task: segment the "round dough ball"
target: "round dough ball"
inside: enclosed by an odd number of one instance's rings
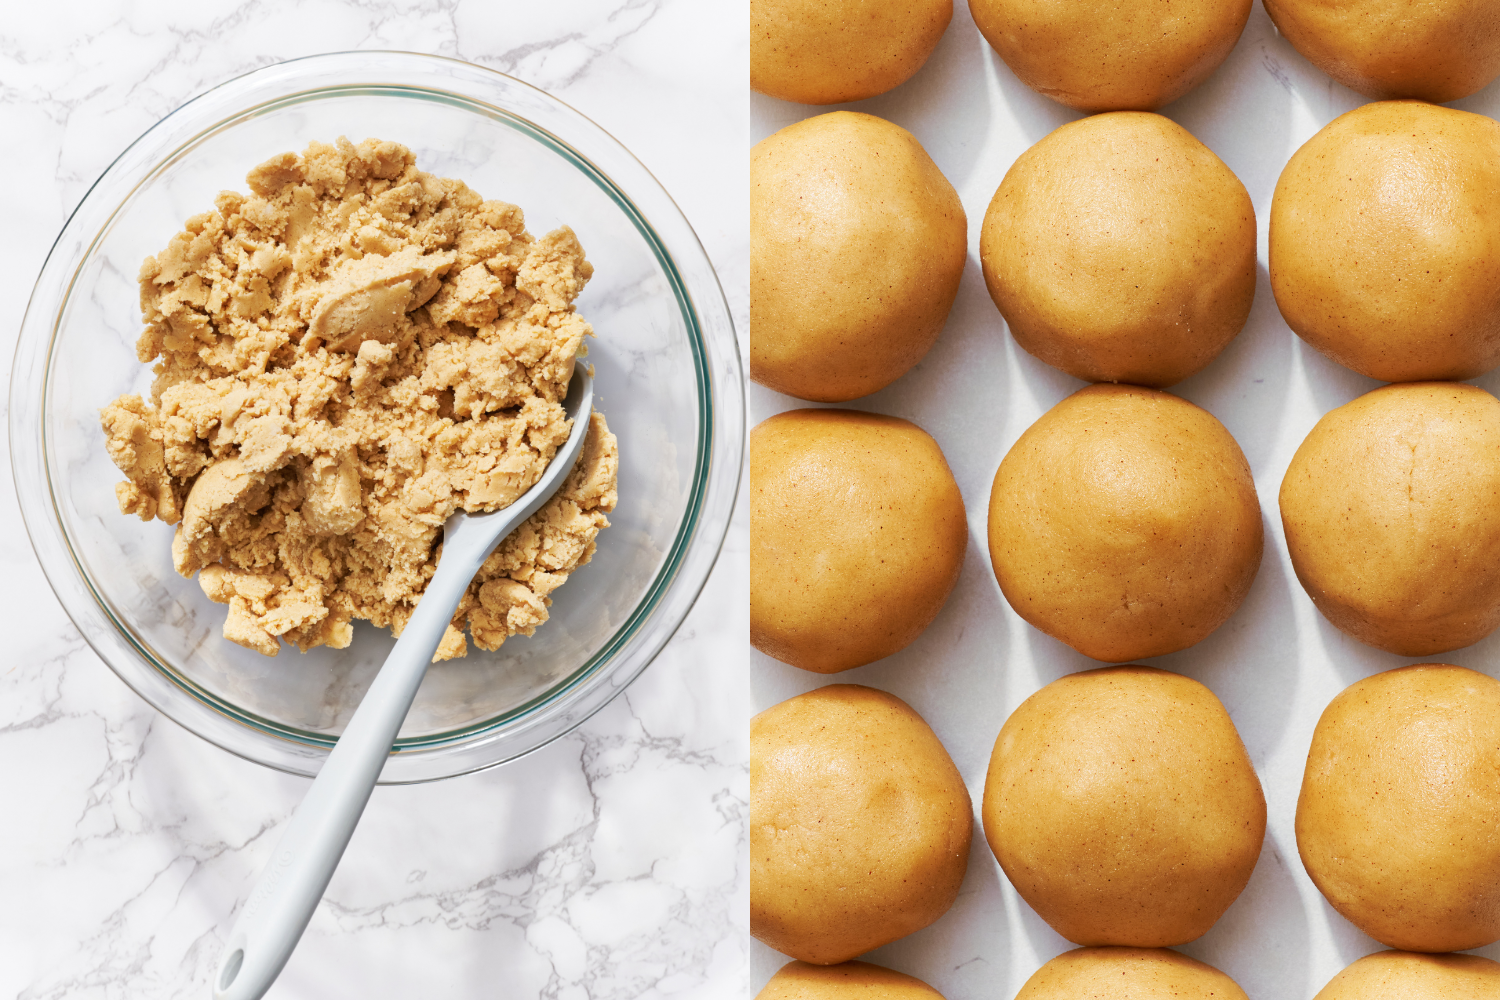
[[[1032,89],[1067,106],[1086,111],[1154,110],[1184,95],[1206,79],[1230,53],[1245,26],[1251,9],[1251,0],[1179,0],[1173,3],[1056,2],[1052,0],[970,0],[970,9],[979,30],[1017,77]]]
[[[1460,383],[1419,383],[1383,386],[1325,414],[1296,451],[1280,487],[1280,511],[1295,574],[1321,613],[1334,625],[1364,643],[1405,656],[1425,656],[1471,645],[1500,626],[1500,419],[1500,401],[1480,388]]]
[[[919,979],[875,965],[854,961],[832,966],[819,966],[794,960],[777,972],[757,996],[755,1000],[943,1000],[942,995]]]
[[[785,100],[818,105],[860,100],[883,93],[908,80],[926,62],[952,18],[952,0],[905,0],[862,3],[857,0],[750,0],[750,82],[752,90]]]
[[[1292,156],[1275,186],[1269,224],[1269,272],[1275,300],[1288,325],[1306,341],[1338,363],[1383,382],[1472,378],[1500,364],[1500,213],[1493,210],[1500,197],[1500,124],[1482,115],[1411,101],[1371,103],[1342,115],[1318,132]]]
[[[776,391],[815,401],[846,401],[881,389],[915,365],[936,341],[956,295],[967,254],[967,220],[957,193],[910,132],[871,115],[835,111],[791,125],[756,144],[751,153],[750,234],[751,377]]]
[[[1257,572],[1263,548],[1260,511],[1248,464],[1232,436],[1212,415],[1175,395],[1135,386],[1104,384],[1087,387],[1058,403],[1023,434],[1003,460],[995,476],[989,504],[989,550],[1000,588],[1014,610],[1033,626],[1097,660],[1120,662],[1170,653],[1195,644],[1223,623],[1243,601]]]
[[[1415,951],[1443,952],[1476,948],[1500,939],[1500,836],[1495,828],[1500,811],[1500,682],[1465,668],[1442,664],[1425,664],[1386,671],[1350,685],[1327,706],[1315,729],[1297,807],[1295,826],[1299,852],[1309,875],[1334,908],[1371,937],[1391,947]]]
[[[750,469],[750,628],[752,645],[766,654],[803,669],[829,674],[874,661],[906,647],[934,620],[959,577],[967,541],[967,525],[960,491],[937,443],[916,425],[896,417],[834,409],[803,409],[774,415],[752,430]]]
[[[1033,693],[1004,723],[992,753],[982,803],[983,826],[991,849],[1017,891],[1057,933],[1078,944],[1156,947],[1185,943],[1205,934],[1243,890],[1259,857],[1267,813],[1261,787],[1237,730],[1220,701],[1202,684],[1177,674],[1141,666],[1098,669],[1066,676]]]
[[[1365,956],[1351,964],[1333,978],[1313,1000],[1472,1000],[1500,996],[1500,964],[1480,956],[1415,954],[1397,951],[1386,951]]]
[[[1107,948],[1080,948],[1059,955],[1041,967],[1018,992],[1015,1000],[1082,1000],[1096,998],[1115,1000],[1248,1000],[1247,996],[1230,977],[1213,967],[1166,949]]]
[[[1266,0],[1265,7],[1275,26],[1299,53],[1340,83],[1372,99],[1413,98],[1444,104],[1472,94],[1500,75],[1500,9],[1490,0],[1445,0],[1418,4],[1405,0]]]
[[[1253,207],[1244,186],[1216,155],[1171,119],[1145,112],[1115,112],[1066,123],[1022,154],[1010,168],[991,202],[981,231],[980,254],[987,288],[1019,345],[1040,359],[1080,379],[1167,387],[1204,368],[1233,339],[1248,318],[1256,284],[1256,227]]]
[[[831,685],[785,701],[751,720],[751,931],[756,938],[789,956],[820,965],[839,963],[931,924],[952,906],[965,873],[972,830],[971,802],[961,777],[938,738],[916,712],[891,694],[856,685]]]

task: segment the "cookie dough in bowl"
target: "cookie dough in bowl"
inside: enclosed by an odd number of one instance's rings
[[[197,577],[206,595],[229,606],[224,638],[274,657],[283,637],[300,648],[348,646],[355,618],[400,632],[436,567],[441,526],[455,509],[481,513],[506,507],[538,480],[570,429],[560,403],[589,328],[572,304],[594,271],[570,228],[533,240],[514,204],[484,200],[465,185],[420,171],[410,150],[393,142],[341,140],[272,158],[249,172],[250,196],[227,191],[140,268],[141,301],[146,327],[136,347],[142,361],[155,363],[150,405],[136,395],[124,395],[101,411],[107,449],[128,480],[115,486],[121,512],[177,525],[171,551],[176,572]],[[510,634],[530,634],[546,619],[550,593],[589,558],[615,504],[618,456],[614,437],[596,410],[581,459],[558,493],[501,544],[470,585],[436,653],[437,660],[466,654],[465,627],[480,649],[496,649]]]
[[[75,211],[42,271],[20,334],[11,386],[12,461],[28,531],[49,582],[85,639],[127,684],[184,727],[244,757],[300,773],[315,773],[395,641],[387,630],[353,615],[348,646],[326,643],[272,658],[222,637],[230,606],[216,602],[172,563],[173,524],[121,515],[113,486],[125,478],[107,451],[99,408],[124,395],[150,401],[155,375],[138,357],[141,261],[159,257],[192,218],[269,157],[345,134],[355,147],[371,136],[406,147],[420,171],[525,208],[525,227],[541,246],[547,234],[570,226],[594,271],[574,302],[597,332],[585,361],[595,370],[596,406],[619,439],[617,503],[587,565],[549,593],[548,620],[529,637],[519,630],[494,652],[477,647],[468,621],[468,655],[431,666],[383,773],[384,781],[426,780],[500,763],[566,733],[623,689],[666,643],[704,585],[729,522],[743,453],[742,377],[729,312],[706,254],[680,212],[646,169],[602,130],[547,95],[497,73],[451,59],[359,51],[266,67],[203,95],[149,130],[112,165]],[[366,392],[388,392],[412,376],[395,340],[348,352],[349,372],[329,386],[352,397],[357,366]],[[351,511],[340,462],[312,510],[334,529]],[[425,453],[420,474],[386,461],[386,499],[421,500],[407,488],[431,470]],[[446,412],[446,393],[421,390],[406,411],[387,415],[414,429],[437,422],[418,397],[432,394]],[[358,469],[367,523],[375,478]],[[413,453],[381,444],[384,458],[410,463]],[[522,440],[545,437],[546,420],[530,421]],[[483,418],[517,421],[520,407],[504,407]],[[453,483],[463,467],[456,454],[443,462]],[[336,326],[342,310],[330,299],[323,319]],[[462,416],[461,378],[447,384]],[[396,354],[382,372],[381,345]],[[240,596],[259,620],[253,594]],[[460,251],[435,244],[421,253]],[[479,484],[459,483],[460,499]]]

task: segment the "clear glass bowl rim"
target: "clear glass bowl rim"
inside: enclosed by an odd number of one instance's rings
[[[674,285],[690,336],[697,370],[700,419],[697,460],[690,498],[672,550],[632,615],[591,662],[521,709],[447,733],[399,741],[382,772],[382,784],[424,781],[466,773],[513,760],[571,731],[623,690],[654,658],[689,612],[720,552],[738,491],[745,435],[743,382],[733,324],[717,277],[688,221],[652,174],[612,136],[580,113],[545,92],[496,71],[454,59],[416,53],[365,50],[309,56],[263,67],[220,84],[174,110],[126,147],[86,192],[49,251],[23,318],[11,380],[9,431],[14,479],[23,520],[48,582],[85,640],[126,685],[175,722],[231,753],[290,773],[315,774],[333,741],[329,737],[266,725],[146,654],[93,590],[78,564],[54,503],[44,440],[43,409],[52,348],[75,276],[114,215],[138,188],[183,150],[259,111],[327,93],[398,91],[461,105],[505,120],[578,164],[631,216]]]

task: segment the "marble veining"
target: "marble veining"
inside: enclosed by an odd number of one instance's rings
[[[696,608],[654,664],[624,693],[575,732],[507,767],[432,784],[378,788],[324,901],[271,997],[723,998],[744,994],[747,971],[746,521],[742,503],[723,554]],[[9,11],[0,32],[0,123],[8,137],[0,196],[7,239],[0,240],[0,349],[6,375],[29,288],[68,212],[121,148],[178,104],[224,79],[286,58],[350,48],[400,48],[462,58],[515,75],[558,96],[609,130],[644,162],[682,207],[715,263],[742,336],[748,315],[745,185],[747,38],[739,5],[688,0],[630,0],[552,5],[443,0],[416,3],[276,0],[206,0],[180,5],[99,0],[58,11],[35,6]],[[53,599],[25,537],[9,475],[0,493],[0,596],[7,650],[0,658],[0,964],[0,999],[204,997],[226,933],[308,782],[236,759],[184,731],[139,700],[91,652]]]

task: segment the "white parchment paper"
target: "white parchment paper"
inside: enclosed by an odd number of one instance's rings
[[[960,0],[951,25],[928,64],[909,82],[884,96],[822,109],[752,96],[752,142],[802,118],[844,107],[888,118],[915,134],[959,192],[968,215],[970,252],[957,300],[938,344],[918,366],[885,390],[845,405],[909,418],[937,438],[954,472],[967,505],[970,540],[961,580],[935,623],[910,647],[884,660],[830,677],[807,673],[752,652],[752,692],[756,711],[829,682],[860,683],[890,691],[910,703],[936,730],[965,778],[975,807],[974,841],[965,882],[955,906],[933,925],[864,957],[921,978],[952,1000],[1008,1000],[1043,962],[1072,946],[1044,923],[1012,889],[984,841],[977,816],[990,749],[1005,718],[1030,693],[1061,675],[1101,665],[1031,628],[1010,609],[994,580],[985,543],[989,486],[1002,456],[1036,417],[1084,384],[1036,360],[1015,345],[985,289],[978,258],[979,229],[989,200],[1016,156],[1077,113],[1027,90],[985,43]],[[1267,535],[1264,559],[1249,597],[1227,624],[1194,648],[1144,662],[1190,676],[1209,686],[1225,704],[1245,741],[1265,790],[1269,825],[1260,860],[1247,889],[1208,933],[1179,951],[1223,969],[1255,1000],[1308,1000],[1348,963],[1383,947],[1352,926],[1326,903],[1301,866],[1293,829],[1295,806],[1312,731],[1323,708],[1342,688],[1374,672],[1416,662],[1358,644],[1321,618],[1291,572],[1277,508],[1279,483],[1296,448],[1323,413],[1379,385],[1330,361],[1300,341],[1283,322],[1272,297],[1266,270],[1266,225],[1275,181],[1291,154],[1327,122],[1366,100],[1330,80],[1282,40],[1258,3],[1234,52],[1204,86],[1162,110],[1214,150],[1244,182],[1255,205],[1260,249],[1256,297],[1247,327],[1210,367],[1170,390],[1215,413],[1240,443],[1255,475]],[[1438,658],[1498,676],[1500,634]],[[807,403],[752,386],[752,423]],[[758,942],[752,942],[752,995],[788,959]],[[1452,107],[1500,116],[1500,86],[1493,85]],[[1500,372],[1474,382],[1500,394]],[[1500,944],[1475,952],[1500,960]]]

